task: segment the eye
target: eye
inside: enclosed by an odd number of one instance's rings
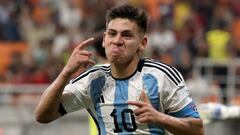
[[[125,37],[130,37],[132,36],[128,33],[122,35]]]
[[[117,33],[113,31],[109,31],[108,30],[107,35],[111,36],[115,36],[116,34]]]
[[[133,34],[129,32],[126,32],[122,33],[122,36],[127,38],[132,37],[133,37]]]

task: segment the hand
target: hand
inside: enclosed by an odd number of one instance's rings
[[[156,110],[151,104],[145,92],[143,91],[142,90],[140,97],[140,101],[128,101],[129,106],[130,105],[133,105],[138,107],[138,109],[134,110],[134,115],[135,115],[138,122],[143,123],[157,123],[158,118],[161,113]]]
[[[94,39],[95,38],[90,38],[84,41],[83,41],[77,45],[77,46],[73,51],[66,65],[63,70],[63,74],[68,75],[66,76],[71,76],[73,74],[80,68],[86,69],[86,68],[95,64],[95,61],[92,60],[91,57],[93,53],[84,49],[85,47],[91,43]]]

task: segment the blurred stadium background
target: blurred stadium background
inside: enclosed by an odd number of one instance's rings
[[[89,37],[93,36],[98,39],[91,49],[96,53],[95,58],[98,63],[101,63],[104,53],[101,47],[101,34],[105,28],[105,21],[104,17],[107,9],[120,4],[129,3],[146,9],[150,17],[149,29],[148,33],[149,39],[148,47],[145,56],[157,59],[174,66],[183,74],[197,104],[209,102],[217,102],[234,105],[240,105],[240,23],[240,0],[125,0],[19,0],[0,0],[0,135],[63,135],[67,134],[72,135],[86,135],[90,133],[89,129],[87,113],[84,111],[73,113],[47,125],[35,123],[33,111],[43,90],[54,80],[66,62],[68,57],[71,53],[72,48],[80,41]],[[206,129],[206,135],[233,135],[240,134],[239,124],[239,120],[228,120],[215,122],[205,125]]]

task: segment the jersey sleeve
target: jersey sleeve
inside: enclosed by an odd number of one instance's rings
[[[90,99],[90,98],[87,85],[84,81],[85,79],[82,80],[74,83],[69,83],[69,84],[65,86],[63,93],[62,101],[61,102],[63,106],[67,113],[79,110],[83,108],[84,108],[89,105]]]
[[[197,113],[196,105],[195,105],[193,100],[190,96],[190,92],[185,83],[182,77],[181,75],[181,78],[182,80],[178,83],[177,84],[171,81],[169,78],[165,77],[164,80],[164,84],[163,88],[164,90],[162,94],[164,109],[165,107],[165,112],[170,115],[177,117],[194,117],[198,118],[199,116],[198,111]]]

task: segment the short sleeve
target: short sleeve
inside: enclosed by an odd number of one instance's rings
[[[190,97],[190,93],[188,88],[186,86],[184,82],[185,81],[182,81],[178,84],[176,86],[176,84],[172,82],[166,77],[164,80],[164,84],[163,89],[164,89],[162,94],[163,101],[163,105],[165,109],[165,112],[170,113],[178,112],[179,111],[185,107],[194,100]]]
[[[77,82],[73,84],[71,83],[65,86],[61,102],[64,108],[68,113],[70,112],[77,111],[88,106],[90,99],[89,99],[90,97],[88,93],[89,93],[86,86],[85,86],[83,82]]]

